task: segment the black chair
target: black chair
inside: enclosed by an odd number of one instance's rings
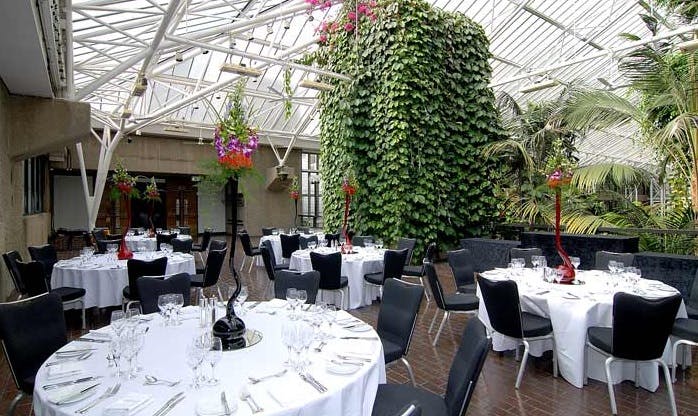
[[[50,244],[39,246],[29,246],[28,251],[32,260],[40,262],[44,266],[44,270],[47,278],[50,282],[54,264],[58,262],[57,254],[56,250],[54,246]]]
[[[466,414],[471,399],[488,353],[490,342],[484,325],[477,319],[469,319],[463,333],[459,347],[452,362],[446,387],[445,396],[440,395],[408,385],[400,384],[380,384],[378,388],[371,416],[388,416],[399,415],[398,411],[411,402],[416,401],[425,415],[434,416],[460,416]]]
[[[99,239],[101,240],[96,240],[97,252],[99,254],[103,254],[107,253],[107,249],[108,245],[114,244],[118,246],[121,242],[121,239]]]
[[[290,288],[305,290],[307,294],[307,304],[312,304],[316,303],[316,299],[320,283],[320,273],[314,270],[303,273],[299,273],[287,270],[282,270],[275,274],[274,291],[275,298],[280,299],[286,299],[286,291]]]
[[[165,234],[159,233],[157,234],[156,235],[156,250],[159,251],[161,250],[161,244],[172,244],[172,240],[177,238],[177,234]]]
[[[424,290],[422,286],[392,278],[385,281],[383,298],[378,315],[376,330],[383,346],[385,364],[390,364],[400,359],[407,368],[413,387],[416,381],[411,366],[407,359],[409,348]]]
[[[408,255],[405,264],[406,267],[412,262],[413,252],[416,245],[416,239],[410,238],[406,238],[402,237],[398,239],[396,249],[399,250],[408,249]]]
[[[240,267],[241,271],[244,268],[245,262],[250,257],[250,264],[249,268],[248,273],[252,271],[252,267],[254,264],[255,257],[261,255],[260,251],[258,247],[253,247],[248,233],[246,232],[242,232],[238,234],[243,250],[244,254],[242,262]]]
[[[613,306],[613,320],[611,328],[601,327],[588,327],[587,332],[587,346],[608,357],[605,361],[605,368],[612,413],[617,415],[617,410],[611,372],[611,364],[615,361],[654,362],[663,368],[669,396],[672,413],[675,416],[677,412],[669,370],[662,357],[668,339],[674,325],[674,321],[682,300],[680,295],[656,299],[649,299],[627,293],[619,292],[614,295]],[[588,349],[585,349],[585,374],[584,381],[587,382],[586,368],[588,361]]]
[[[282,258],[286,259],[290,259],[292,253],[300,249],[300,234],[295,234],[291,235],[281,234],[280,239],[282,250]]]
[[[187,253],[187,254],[191,253],[192,249],[193,241],[192,239],[180,239],[178,238],[171,241],[173,252]]]
[[[26,292],[26,296],[33,297],[48,292],[57,294],[60,298],[63,304],[64,309],[68,309],[79,303],[79,308],[81,309],[82,321],[82,329],[86,328],[85,306],[84,299],[86,292],[84,288],[64,287],[52,288],[50,283],[51,279],[46,277],[44,266],[45,265],[37,261],[33,261],[26,263],[21,262],[21,260],[15,260],[19,273],[19,277]]]
[[[313,270],[320,272],[320,282],[319,289],[332,291],[340,293],[340,306],[344,309],[344,293],[343,289],[346,288],[349,292],[348,281],[348,276],[341,276],[341,267],[342,257],[340,252],[326,254],[322,254],[315,252],[310,252],[310,257]]]
[[[425,287],[425,292],[424,292],[427,302],[430,302],[430,298],[427,290],[424,281],[425,272],[424,269],[424,262],[433,263],[437,248],[436,243],[430,243],[425,250],[425,254],[422,261],[422,264],[418,266],[406,265],[403,270],[403,278],[414,278],[419,279],[421,285]]]
[[[198,254],[201,262],[204,263],[204,259],[202,253],[207,252],[209,244],[213,233],[209,230],[205,230],[202,236],[201,242],[192,244],[192,251]]]
[[[437,275],[433,263],[425,262],[425,273],[431,289],[436,305],[438,309],[432,319],[428,332],[432,331],[439,309],[444,312],[442,320],[432,345],[436,346],[443,328],[451,313],[459,313],[472,314],[476,316],[479,306],[479,300],[475,295],[458,293],[450,294],[445,294]]]
[[[611,261],[615,261],[622,262],[626,266],[632,266],[634,259],[634,253],[618,253],[606,251],[597,251],[595,255],[595,270],[608,270],[608,263]]]
[[[12,401],[7,414],[12,415],[18,403],[24,396],[33,394],[35,379],[37,373],[41,366],[50,356],[67,343],[67,331],[60,296],[54,292],[13,302],[0,304],[0,337],[7,362],[10,368],[13,379],[19,392]]]
[[[510,249],[510,259],[517,258],[523,258],[525,261],[525,267],[532,267],[532,256],[541,256],[543,251],[539,248],[522,248],[516,247]]]
[[[455,281],[455,285],[458,293],[476,293],[476,286],[474,273],[472,256],[469,249],[461,249],[459,250],[449,251],[447,254],[448,263],[451,269]]]
[[[270,255],[270,259],[271,265],[274,271],[290,269],[288,264],[276,264],[276,258],[272,242],[268,240],[266,240],[261,243],[260,247],[267,247]]]
[[[479,276],[478,283],[487,312],[492,329],[497,332],[512,339],[520,340],[524,347],[524,351],[514,388],[519,389],[524,372],[529,352],[529,341],[534,341],[546,339],[553,339],[553,375],[557,378],[558,371],[556,350],[552,324],[550,319],[526,312],[521,311],[519,295],[517,285],[514,281],[495,281]]]
[[[383,285],[386,280],[391,278],[400,279],[402,276],[405,265],[405,260],[408,255],[408,249],[401,250],[385,250],[383,262],[384,262],[383,271],[364,274],[364,285],[377,286],[381,288],[381,293]]]
[[[227,248],[227,242],[223,240],[213,239],[212,238],[209,244],[208,250],[222,250]]]
[[[698,346],[698,320],[692,319],[681,318],[675,320],[671,335],[679,339],[673,344],[672,353],[672,379],[674,383],[676,380],[676,370],[678,366],[677,357],[678,347],[684,345],[683,354],[684,369],[687,361],[686,352],[690,352],[690,346]]]
[[[328,247],[332,247],[332,246],[333,241],[336,245],[339,245],[340,237],[340,233],[326,233],[325,236],[326,246]]]
[[[273,235],[274,231],[277,228],[271,227],[262,227],[262,235],[265,236]]]
[[[369,235],[364,235],[362,236],[355,236],[351,238],[351,242],[353,246],[361,247],[365,247],[366,242],[372,243],[374,241],[374,237]]]
[[[143,314],[155,313],[159,311],[158,302],[158,296],[166,294],[182,294],[184,299],[184,305],[190,305],[191,285],[191,279],[189,273],[179,273],[171,276],[164,276],[158,277],[148,276],[138,277],[136,283],[140,297],[141,310]]]
[[[421,407],[418,402],[414,401],[412,401],[412,402],[408,404],[401,409],[396,413],[393,415],[398,416],[421,416]]]
[[[309,234],[310,232],[310,227],[298,227],[295,231],[301,234]]]
[[[688,317],[691,319],[698,319],[698,277],[694,277],[689,294],[685,304],[687,312]],[[697,270],[696,276],[698,276],[698,272]]]
[[[135,259],[129,259],[127,262],[128,277],[129,285],[125,287],[122,292],[123,299],[121,304],[127,309],[129,304],[141,300],[136,283],[137,279],[144,276],[161,276],[165,275],[167,266],[167,257],[163,257],[150,261],[141,260]]]
[[[178,226],[177,229],[179,230],[179,234],[184,235],[191,235],[191,227],[189,226]]]
[[[316,247],[317,246],[319,241],[317,236],[315,235],[308,237],[300,236],[299,239],[299,245],[300,249],[308,249],[308,244],[311,242],[315,242]]]
[[[196,304],[198,304],[199,294],[205,288],[216,286],[219,298],[223,298],[220,289],[218,286],[218,282],[227,252],[227,248],[222,250],[210,250],[207,258],[204,273],[200,274],[197,274],[191,278],[191,287],[201,288],[197,293]]]
[[[13,282],[14,288],[18,295],[17,299],[21,299],[26,293],[26,288],[24,287],[20,277],[20,272],[16,262],[22,260],[21,255],[17,251],[13,250],[3,254],[3,259],[11,278]]]
[[[94,228],[92,232],[92,236],[94,237],[95,241],[101,240],[108,239],[107,230],[109,229],[105,228]]]

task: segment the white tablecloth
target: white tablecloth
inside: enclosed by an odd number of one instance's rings
[[[265,241],[270,241],[272,245],[274,252],[276,264],[282,264],[286,262],[282,256],[282,250],[281,243],[279,235],[268,235],[260,237],[260,241],[259,246]],[[257,266],[262,267],[264,266],[262,256],[258,256],[255,261]],[[301,237],[308,238],[317,234],[301,234]],[[318,238],[322,237],[318,233]]]
[[[89,263],[81,264],[79,256],[73,259],[60,261],[54,266],[51,281],[52,288],[64,286],[82,288],[86,289],[85,302],[85,308],[116,306],[121,305],[123,288],[128,285],[128,273],[126,268],[127,260],[113,262],[108,255],[95,255]],[[185,272],[191,274],[196,274],[194,258],[191,254],[177,253],[172,253],[168,259],[166,274],[172,274]],[[134,259],[146,259],[146,253],[134,253]],[[162,256],[161,252],[156,252],[155,256]]]
[[[185,362],[185,351],[193,336],[200,333],[197,307],[190,307],[194,319],[185,319],[179,327],[163,327],[159,315],[148,324],[150,328],[138,360],[144,371],[132,380],[117,380],[107,366],[107,343],[73,342],[63,349],[96,348],[91,357],[83,363],[83,373],[62,379],[72,379],[94,375],[102,376],[100,385],[92,397],[73,404],[58,406],[49,403],[43,385],[54,382],[47,380],[47,367],[43,366],[37,374],[33,401],[36,416],[75,415],[74,411],[84,406],[117,382],[122,382],[118,395],[96,406],[84,415],[101,415],[104,409],[128,393],[151,394],[153,401],[138,414],[151,415],[176,393],[184,391],[187,397],[169,412],[168,416],[194,416],[197,402],[208,397],[215,401],[219,400],[221,391],[225,390],[229,401],[237,406],[236,416],[252,415],[249,406],[239,399],[239,391],[247,382],[247,376],[261,376],[277,372],[282,369],[287,353],[281,341],[281,328],[287,321],[286,312],[280,308],[274,316],[256,312],[273,308],[268,304],[263,304],[243,316],[247,328],[260,331],[263,336],[261,342],[249,348],[225,352],[214,373],[222,381],[219,385],[195,390],[189,386],[193,374]],[[311,352],[308,372],[329,389],[321,395],[291,370],[279,378],[273,378],[248,387],[254,399],[265,410],[263,415],[337,415],[370,416],[378,384],[386,381],[382,346],[374,331],[353,333],[335,326],[334,335],[370,337],[376,340],[344,340],[337,337],[328,341],[321,353]],[[326,371],[328,360],[335,359],[338,352],[363,354],[371,359],[352,374],[338,375]],[[171,380],[183,380],[177,387],[155,386],[143,386],[144,374]],[[269,391],[279,391],[295,398],[283,406],[270,396]],[[350,317],[344,312],[338,312],[341,319]],[[210,375],[210,367],[204,370]]]
[[[129,249],[134,252],[143,251],[155,251],[157,247],[156,238],[154,237],[148,237],[144,235],[140,235],[138,236],[126,236],[125,238],[126,244]]]
[[[348,277],[349,296],[348,309],[353,309],[370,304],[376,297],[380,296],[380,289],[375,286],[364,286],[364,274],[382,271],[383,267],[383,255],[385,250],[372,248],[368,249],[361,247],[354,247],[355,254],[348,254],[342,255],[342,260],[341,275]],[[299,250],[292,254],[289,267],[302,272],[313,270],[310,258],[310,250]],[[315,251],[325,254],[336,252],[336,249],[324,247]]]
[[[632,293],[633,289],[640,295],[651,297],[665,297],[679,292],[673,288],[656,280],[641,279],[637,288],[633,288],[618,277],[611,278],[605,271],[578,271],[577,279],[584,281],[585,285],[561,285],[544,283],[540,274],[531,269],[524,269],[523,277],[516,278],[518,286],[522,310],[551,319],[556,345],[560,373],[565,379],[578,388],[583,387],[584,356],[587,329],[593,326],[612,327],[613,294],[620,291]],[[658,386],[658,368],[651,364],[640,364],[639,379],[640,386],[654,392]],[[590,349],[589,353],[588,374],[590,378],[606,382],[604,362],[606,357]],[[635,363],[617,362],[612,365],[612,378],[615,383],[635,379]],[[514,340],[495,333],[493,337],[493,349],[499,351],[515,349],[516,344]],[[530,353],[535,356],[540,356],[543,352],[552,348],[551,341],[530,342],[531,348]],[[483,276],[492,279],[507,278],[505,268],[484,272]],[[490,323],[484,301],[480,301],[479,318],[489,327]],[[670,344],[668,342],[664,355],[664,362],[671,364]],[[683,301],[676,318],[688,317]],[[616,281],[621,283],[614,287],[607,285],[607,281]]]

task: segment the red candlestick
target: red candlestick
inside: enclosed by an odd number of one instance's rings
[[[555,244],[558,252],[564,263],[557,268],[563,271],[563,276],[560,283],[571,284],[575,278],[575,271],[568,255],[563,248],[561,243],[560,228],[561,206],[561,189],[558,187],[555,188],[555,206],[556,210],[555,225]]]
[[[126,234],[130,225],[131,219],[131,210],[130,201],[128,197],[124,195],[124,200],[126,204],[127,218],[126,224],[123,228],[122,237],[119,250],[117,255],[119,260],[124,260],[133,258],[133,253],[129,249],[127,245],[125,240]]]

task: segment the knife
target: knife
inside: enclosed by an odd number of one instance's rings
[[[160,416],[167,408],[173,403],[184,396],[184,392],[179,392],[162,405],[154,414],[153,416]]]
[[[310,374],[306,372],[306,376],[319,387],[322,391],[323,392],[327,392],[327,388]]]
[[[91,377],[86,377],[74,380],[55,383],[42,386],[43,389],[46,390],[54,389],[60,387],[66,386],[74,384],[78,384],[83,382],[95,380],[99,378],[101,378],[101,376],[89,376]]]
[[[100,385],[100,383],[96,383],[79,391],[74,393],[63,399],[53,403],[56,405],[60,405],[71,402],[81,395],[95,388]]]
[[[374,337],[368,337],[350,336],[343,336],[339,338],[341,339],[348,340],[378,340],[378,338]]]
[[[368,324],[361,322],[362,323],[357,323],[345,326],[344,326],[341,328],[347,329],[356,328],[354,327],[359,327],[363,326],[368,325]]]
[[[319,386],[315,383],[307,376],[304,374],[299,374],[299,375],[302,379],[304,381],[309,384],[314,388],[320,393],[324,393],[324,392],[321,386]]]
[[[173,409],[175,406],[185,399],[185,396],[182,396],[180,397],[171,403],[159,414],[156,416],[163,416]]]
[[[576,295],[573,294],[569,292],[565,293],[569,296],[579,300],[580,299],[582,299]]]
[[[261,304],[261,302],[255,302],[254,304],[250,305],[250,308],[249,306],[248,310],[252,310],[253,309]]]
[[[102,343],[107,343],[111,341],[109,340],[103,339],[85,338],[79,338],[75,341],[89,342]]]
[[[224,407],[224,412],[226,416],[231,414],[230,408],[224,391],[222,391],[221,394],[221,401]]]

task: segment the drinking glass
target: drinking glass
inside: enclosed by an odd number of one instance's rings
[[[537,269],[538,268],[541,266],[541,262],[540,261],[542,256],[541,256],[536,255],[531,257],[531,261],[533,268]]]
[[[211,375],[206,384],[209,385],[215,385],[219,383],[219,380],[215,376],[215,367],[222,357],[222,342],[221,338],[217,337],[212,337],[210,348],[206,351],[205,355],[205,359],[211,367]]]
[[[126,322],[126,328],[132,329],[136,327],[139,323],[140,314],[141,314],[140,306],[137,302],[130,305],[125,314]]]
[[[168,302],[169,304],[169,296],[168,294],[158,295],[158,307],[162,316],[165,321],[165,327],[167,324],[169,314],[168,311],[169,307]]]
[[[126,323],[125,315],[123,311],[119,310],[116,310],[111,313],[111,319],[110,321],[112,329],[117,336],[120,337]]]
[[[580,265],[581,261],[579,257],[570,257],[569,259],[575,270],[577,270],[579,265]]]
[[[116,371],[114,376],[118,378],[121,377],[120,364],[120,360],[122,352],[122,348],[120,336],[116,336],[111,338],[109,345],[108,359],[110,359],[114,364]]]
[[[313,249],[314,251],[317,246],[316,242],[312,241],[308,243],[308,248],[312,251]]]
[[[304,304],[307,302],[308,296],[306,290],[297,290],[297,303],[299,306]]]
[[[286,299],[288,303],[291,310],[291,312],[288,317],[292,320],[298,319],[295,316],[295,303],[297,299],[298,295],[297,289],[293,288],[288,288],[286,292]]]
[[[333,324],[336,320],[338,311],[338,307],[336,305],[332,304],[328,304],[326,307],[325,319],[327,320],[330,331],[331,330]]]
[[[179,294],[172,294],[173,304],[174,313],[175,319],[174,325],[178,325],[181,324],[180,315],[181,308],[184,306],[184,300],[183,296],[180,292]]]
[[[204,354],[202,349],[197,346],[196,342],[192,342],[187,346],[185,360],[186,358],[186,363],[191,369],[193,374],[192,377],[192,382],[190,386],[197,390],[200,386],[199,381],[198,369],[204,358]]]
[[[134,358],[137,352],[138,346],[137,336],[136,332],[128,330],[124,334],[121,340],[121,344],[122,354],[126,359],[128,363],[128,369],[124,376],[128,379],[136,378],[136,373],[133,362],[134,362]]]

